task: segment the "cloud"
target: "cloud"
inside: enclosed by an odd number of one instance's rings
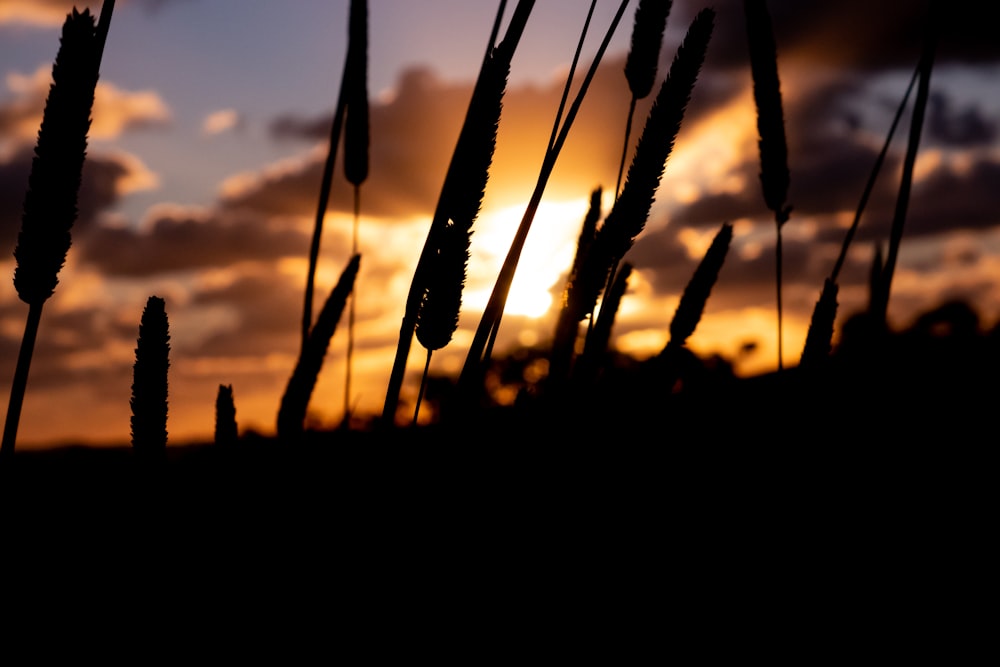
[[[227,108],[212,112],[205,117],[202,123],[202,133],[207,136],[212,136],[233,130],[241,129],[244,123],[244,119],[240,113],[235,109]]]
[[[140,228],[101,226],[93,228],[81,242],[80,259],[109,276],[132,277],[153,276],[164,273],[221,268],[240,262],[271,261],[290,256],[301,257],[308,251],[309,237],[296,229],[274,225],[259,216],[179,209],[172,207],[161,207],[153,211]]]
[[[137,189],[152,187],[156,184],[156,177],[137,157],[121,152],[102,154],[89,154],[84,163],[78,200],[78,216],[73,228],[74,241],[89,230],[101,213],[108,210],[120,201],[122,196]],[[23,200],[29,177],[33,155],[33,148],[23,147],[5,161],[0,161],[0,249],[13,251],[21,221]]]
[[[171,110],[155,91],[124,91],[108,81],[100,81],[96,89],[90,130],[88,134],[89,140],[109,140],[117,138],[125,131],[152,126],[162,126],[171,120]],[[6,80],[7,88],[13,95],[13,99],[0,107],[0,149],[12,150],[12,146],[35,144],[51,82],[51,65],[42,65],[31,75],[8,73]]]
[[[846,66],[861,70],[874,71],[897,68],[912,70],[918,59],[928,22],[925,2],[888,3],[865,0],[841,0],[821,2],[771,2],[768,6],[772,19],[779,58],[791,58],[811,66]],[[933,22],[939,30],[936,63],[990,64],[1000,59],[1000,46],[993,33],[988,5],[970,0],[958,0],[945,4],[943,14]],[[711,5],[717,12],[716,30],[709,49],[708,61],[711,66],[741,67],[748,61],[742,0],[690,0],[676,2],[667,27],[675,34],[685,30],[699,9]]]
[[[17,24],[40,28],[49,28],[61,26],[68,14],[75,8],[81,12],[86,8],[99,17],[103,2],[96,0],[0,0],[0,26],[7,24]],[[121,5],[133,4],[145,7],[148,11],[154,11],[179,0],[122,0]]]

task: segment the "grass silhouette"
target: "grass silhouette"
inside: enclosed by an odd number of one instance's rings
[[[522,0],[498,43],[505,3],[500,3],[492,35],[410,286],[379,429],[343,428],[334,433],[309,429],[305,416],[328,349],[348,304],[351,345],[356,280],[362,256],[356,240],[361,185],[368,177],[367,87],[362,65],[367,56],[366,2],[351,2],[351,43],[332,127],[309,258],[300,354],[278,407],[276,438],[237,433],[232,385],[218,386],[215,443],[228,445],[207,453],[175,452],[166,446],[167,319],[162,299],[150,296],[141,326],[135,367],[133,447],[183,467],[234,465],[308,467],[309,457],[355,456],[322,451],[339,443],[349,450],[365,443],[412,445],[479,442],[517,447],[529,431],[554,442],[697,443],[706,439],[740,441],[774,429],[773,400],[779,388],[790,417],[782,423],[785,444],[796,439],[835,445],[878,414],[866,401],[889,395],[940,414],[918,434],[950,438],[976,421],[983,400],[973,389],[983,373],[995,369],[997,332],[983,332],[958,305],[929,315],[913,331],[887,332],[876,339],[863,318],[846,321],[840,346],[831,345],[837,314],[837,277],[910,91],[905,96],[863,193],[841,254],[823,287],[799,366],[784,370],[781,383],[770,375],[738,380],[722,360],[699,359],[687,348],[724,266],[734,230],[725,221],[692,276],[668,325],[670,339],[659,355],[643,363],[616,352],[609,335],[633,269],[627,254],[642,233],[713,34],[714,11],[705,9],[694,18],[659,88],[655,88],[655,61],[670,5],[640,2],[636,14],[628,76],[631,104],[657,90],[624,183],[602,222],[601,187],[593,189],[564,294],[564,305],[548,352],[493,359],[492,350],[520,253],[550,175],[610,39],[629,3],[623,1],[575,97],[569,101],[578,48],[535,187],[458,377],[439,383],[429,372],[431,353],[451,344],[459,320],[472,231],[487,188],[510,66],[534,3]],[[28,189],[15,285],[36,318],[43,302],[51,295],[67,249],[91,109],[84,93],[96,84],[96,68],[65,69],[60,49],[52,97],[39,137],[37,165]],[[758,122],[762,191],[778,227],[779,351],[781,338],[780,229],[788,217],[787,193],[789,170],[774,44],[763,2],[746,2]],[[313,281],[335,160],[343,139],[345,176],[355,187],[355,232],[351,258],[314,322],[312,313]],[[888,256],[883,263],[879,244],[872,279],[872,313],[885,313],[934,59],[931,38],[916,72],[917,100]],[[399,398],[413,336],[428,351],[415,411],[399,419]],[[72,155],[65,182],[42,176],[52,131],[75,137],[58,148]],[[40,228],[34,202],[40,198],[60,204],[58,229]],[[98,52],[93,17],[75,13],[66,30],[82,20],[87,50]],[[58,112],[57,103],[67,81],[81,89],[72,112]],[[3,451],[13,454],[17,412],[13,393]],[[508,386],[519,397],[509,406],[490,400],[490,389]],[[422,400],[435,401],[435,417],[428,426],[416,427]],[[596,312],[595,321],[580,341],[580,323]],[[918,433],[918,426],[897,425],[904,438]],[[59,187],[60,196],[40,197],[47,187]],[[112,4],[107,2],[100,18],[105,28]],[[349,360],[344,413],[351,392]],[[279,452],[293,443],[297,453]]]

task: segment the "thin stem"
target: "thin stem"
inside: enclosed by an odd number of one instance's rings
[[[782,254],[782,223],[779,221],[776,226],[776,244],[775,248],[776,268],[776,298],[777,320],[777,342],[778,370],[783,371],[783,329],[782,325],[783,319],[782,290],[782,267],[783,263]]]
[[[909,139],[903,165],[902,174],[890,236],[890,241],[882,274],[877,315],[883,325],[886,321],[889,296],[907,211],[913,172],[918,152],[925,111],[929,95],[929,84],[934,59],[935,43],[933,12],[935,6],[932,2],[932,18],[928,36],[921,59],[919,83],[911,119]]]
[[[460,377],[460,384],[469,387],[475,386],[482,369],[489,361],[499,329],[506,301],[519,258],[548,180],[559,154],[592,80],[629,1],[623,0],[609,28],[561,128],[559,135],[544,157],[537,182],[504,263],[475,335]]]
[[[419,412],[424,394],[426,389],[426,385],[427,381],[432,354],[432,350],[428,349],[420,386],[413,417],[413,426],[417,426]]]
[[[324,218],[328,207],[337,152],[345,114],[347,89],[346,80],[349,69],[348,58],[344,64],[340,90],[331,128],[328,153],[324,169],[321,185],[313,235],[310,248],[308,275],[305,291],[301,337],[301,343],[303,350],[308,340],[312,325],[314,286]]]
[[[0,446],[0,456],[6,458],[12,456],[14,452],[19,421],[28,378],[30,365],[32,358],[44,301],[30,304],[12,385],[2,442]]]
[[[344,398],[344,408],[343,425],[349,426],[351,412],[350,407],[355,320],[356,315],[357,282],[356,278],[350,297],[347,347],[346,358],[346,368]],[[354,213],[352,247],[352,256],[359,254],[360,191],[360,185],[355,185],[354,190]]]
[[[585,39],[592,17],[597,0],[592,0],[571,64],[555,118],[547,150],[551,150],[556,140],[566,102],[568,98],[572,82]]]

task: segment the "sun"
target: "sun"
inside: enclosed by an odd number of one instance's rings
[[[539,205],[528,234],[506,302],[504,313],[537,319],[545,315],[552,307],[553,293],[557,293],[573,260],[580,229],[589,204],[588,198],[570,201],[543,202]],[[496,280],[526,209],[526,204],[483,211],[473,228],[467,282],[463,304],[468,310],[483,311],[495,286]]]

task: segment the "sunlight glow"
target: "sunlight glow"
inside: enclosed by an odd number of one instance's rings
[[[566,270],[572,262],[581,225],[589,204],[589,200],[582,199],[574,201],[543,203],[539,206],[522,252],[506,303],[505,313],[535,318],[544,316],[553,305],[553,291],[558,292]],[[471,244],[468,280],[462,307],[482,312],[488,302],[500,270],[525,211],[524,204],[482,214],[474,227]]]

